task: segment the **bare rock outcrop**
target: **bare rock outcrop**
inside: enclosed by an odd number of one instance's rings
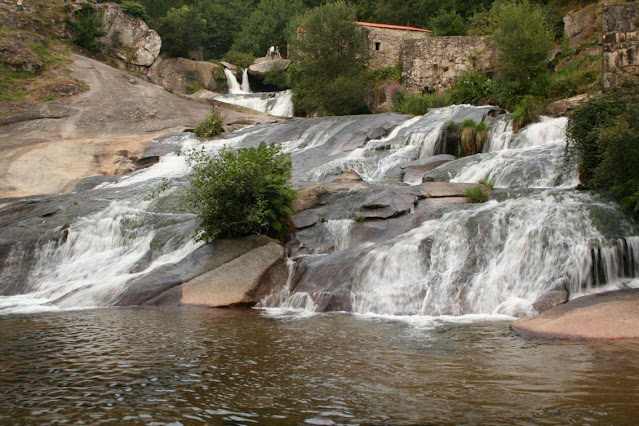
[[[199,88],[204,88],[209,90],[213,90],[217,89],[216,78],[224,75],[223,67],[217,64],[205,61],[196,61],[184,58],[166,58],[160,57],[149,69],[147,74],[154,82],[163,87],[179,93],[187,93],[187,85],[193,85]]]
[[[574,47],[591,36],[598,34],[601,28],[601,6],[598,4],[593,4],[579,10],[566,14],[563,20],[564,22],[564,33],[569,42],[569,46]]]
[[[516,331],[525,335],[554,339],[591,340],[639,339],[639,289],[626,289],[581,297],[546,311],[536,317],[521,319],[512,323],[511,327]]]
[[[119,5],[112,3],[106,3],[93,6],[102,12],[102,22],[105,28],[106,35],[98,39],[111,52],[118,58],[131,65],[143,67],[150,67],[158,56],[162,45],[161,38],[155,30],[150,29],[144,21],[136,17],[123,12]]]
[[[556,101],[546,106],[543,113],[552,117],[557,117],[566,116],[571,115],[574,109],[585,103],[589,100],[590,96],[587,94],[582,94],[569,98]]]
[[[249,251],[221,266],[191,280],[182,286],[182,292],[181,305],[189,305],[215,307],[220,307],[241,304],[254,304],[271,291],[275,286],[270,277],[280,275],[269,271],[281,263],[284,253],[283,247],[271,240],[264,245]],[[236,242],[241,243],[242,239]]]
[[[275,71],[283,71],[287,69],[291,64],[291,60],[283,59],[275,59],[275,60],[268,58],[257,58],[253,64],[249,66],[248,71],[250,74],[258,76],[265,76],[267,73]]]

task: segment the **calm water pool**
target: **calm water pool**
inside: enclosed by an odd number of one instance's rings
[[[553,344],[524,339],[511,332],[506,321],[474,321],[467,324],[425,321],[411,322],[340,315],[301,317],[276,316],[249,309],[103,309],[0,317],[0,423],[153,423],[157,424],[238,423],[282,424],[293,423],[329,424],[336,423],[610,423],[623,424],[639,422],[639,342]]]

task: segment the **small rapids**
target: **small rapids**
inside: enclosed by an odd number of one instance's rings
[[[297,233],[303,250],[290,256],[288,283],[260,301],[260,308],[306,313],[325,310],[345,310],[363,315],[420,316],[521,316],[533,313],[533,301],[544,292],[563,284],[572,297],[606,288],[639,287],[639,239],[636,228],[611,204],[590,193],[573,190],[578,184],[577,170],[564,164],[566,119],[546,118],[515,133],[509,115],[493,116],[495,108],[460,105],[435,109],[423,116],[411,117],[398,114],[294,119],[278,124],[255,126],[225,135],[221,140],[201,141],[186,133],[156,141],[165,151],[157,165],[59,198],[66,206],[68,219],[58,219],[58,225],[31,242],[0,242],[0,314],[42,310],[113,306],[140,278],[159,276],[165,268],[189,258],[202,246],[189,239],[198,219],[183,207],[179,193],[188,169],[184,157],[170,151],[202,148],[212,154],[225,145],[235,148],[257,146],[261,141],[280,144],[293,160],[293,183],[297,185],[319,184],[328,185],[345,170],[355,171],[362,179],[359,190],[323,194],[316,207],[304,213],[317,215]],[[479,204],[416,197],[423,181],[462,183],[491,182],[495,188],[492,201]],[[457,159],[445,136],[448,122],[485,121],[490,131],[482,154]],[[274,94],[249,93],[228,71],[230,94],[221,96],[279,116],[292,116],[290,91]],[[153,200],[147,198],[165,178],[176,187]],[[371,209],[391,208],[392,212],[366,217]],[[45,211],[32,222],[39,223],[50,214]],[[12,211],[3,207],[0,218]],[[413,196],[408,208],[400,207]],[[442,161],[431,166],[435,156]]]

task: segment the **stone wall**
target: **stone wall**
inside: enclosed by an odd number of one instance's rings
[[[494,50],[488,47],[484,37],[476,36],[449,36],[445,37],[431,37],[419,40],[406,40],[403,49],[403,74],[405,85],[409,91],[441,92],[453,85],[462,73],[474,70],[485,72],[492,72],[496,59],[496,54]]]
[[[625,79],[632,79],[639,80],[639,28],[637,24],[639,20],[639,3],[623,3],[621,4],[607,4],[603,6],[603,80],[604,88],[611,88],[616,87]]]
[[[371,56],[370,63],[371,68],[391,67],[395,66],[402,56],[402,52],[406,41],[421,40],[432,37],[429,32],[408,31],[404,30],[388,28],[368,27],[362,27],[366,35],[368,49]]]

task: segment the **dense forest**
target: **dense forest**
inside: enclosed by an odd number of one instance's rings
[[[270,45],[281,45],[283,51],[301,16],[309,10],[335,0],[135,0],[144,7],[148,24],[159,32],[165,44],[164,53],[173,56],[187,56],[189,51],[202,47],[205,59],[221,59],[231,51],[231,58],[240,54],[256,57],[264,55]],[[456,35],[481,32],[483,17],[496,1],[488,0],[350,0],[350,4],[356,12],[356,19],[363,21],[412,26],[431,29],[436,35]],[[556,34],[561,35],[563,11],[593,2],[586,0],[538,0],[549,20],[555,26]]]

